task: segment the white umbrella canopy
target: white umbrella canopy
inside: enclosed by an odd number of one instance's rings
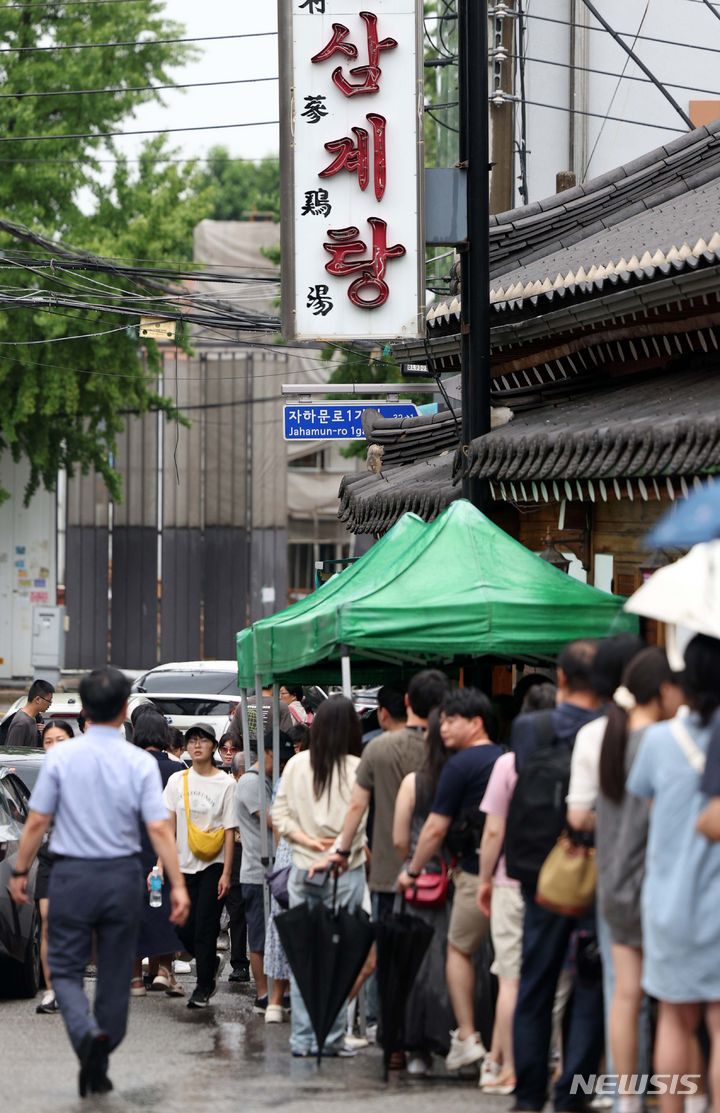
[[[697,545],[686,555],[674,563],[655,572],[626,602],[625,611],[666,623],[668,627],[667,649],[671,667],[678,670],[684,667],[683,651],[691,637],[698,632],[720,639],[720,540]]]

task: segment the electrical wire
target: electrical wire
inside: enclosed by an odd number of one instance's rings
[[[267,120],[226,124],[222,124],[160,129],[147,129],[111,132],[77,133],[50,135],[17,136],[13,137],[0,136],[0,143],[9,143],[109,138],[143,135],[160,135],[198,131],[224,130],[236,128],[270,126],[278,125],[280,120]]]
[[[652,42],[663,45],[679,47],[685,49],[720,54],[720,47],[714,47],[698,43],[691,43],[675,40],[671,40],[653,36],[639,35],[638,41]],[[560,18],[541,15],[534,13],[526,13],[526,18],[568,27],[574,26],[571,22]],[[605,29],[601,26],[596,27],[589,23],[585,29],[592,32],[605,33]],[[629,38],[633,38],[635,33],[627,31],[616,31],[618,35]]]
[[[568,63],[552,59],[548,59],[525,56],[525,62],[538,65],[545,65],[565,69],[573,69],[583,72],[590,73],[611,79],[617,78],[638,83],[651,84],[650,79],[638,75],[602,70],[593,67],[576,64],[572,66]],[[676,89],[682,91],[699,93],[715,97],[720,96],[720,88],[712,89],[664,81],[662,82],[667,88]],[[508,56],[513,60],[519,60],[518,53]]]
[[[585,183],[593,159],[603,134],[607,120],[604,120],[600,127],[592,149],[583,170],[582,178],[582,182]],[[622,81],[631,60],[630,55],[626,59],[622,72],[618,77],[616,86],[614,90],[608,106],[608,114],[612,109],[621,87]],[[650,4],[650,0],[646,0],[646,5],[635,36],[633,42],[633,46],[635,46],[649,11]],[[692,122],[683,114],[684,118],[689,121],[692,127]]]
[[[693,129],[693,121],[668,91],[666,87],[658,80],[650,69],[635,52],[631,47],[624,42],[620,35],[610,24],[599,11],[592,0],[581,0],[585,7],[627,55],[629,60],[633,61],[652,82],[661,94],[678,114],[689,129]],[[644,22],[649,6],[649,0],[647,0],[647,5],[641,21],[641,27]],[[635,45],[640,37],[639,31],[633,36],[633,45]]]
[[[600,113],[557,105],[531,100],[526,100],[527,104],[537,107],[581,115],[593,118],[632,125],[681,134],[687,134],[687,129],[673,127],[669,125],[659,124],[621,117],[610,116]],[[506,100],[516,99],[505,96]]]
[[[202,42],[252,39],[264,37],[277,37],[278,31],[266,31],[235,34],[179,38],[119,41],[115,42],[91,43],[57,44],[26,47],[0,47],[0,54],[12,53],[17,54],[56,52],[70,50],[111,49],[116,49],[120,47],[140,48],[159,45],[184,44],[192,44]]]
[[[72,159],[23,158],[0,158],[0,165],[34,165],[38,164],[47,165],[94,165],[141,164],[148,162],[158,164],[173,164],[184,165],[197,164],[210,161],[213,156],[188,156],[181,158],[160,156],[128,157],[122,156],[106,159],[99,159],[88,153],[87,157]],[[262,156],[261,158],[241,157],[230,157],[222,161],[230,163],[252,164],[256,165],[263,162],[279,163],[279,156]]]
[[[162,85],[133,86],[84,89],[73,89],[32,92],[0,92],[0,99],[11,99],[15,100],[76,95],[84,96],[155,91],[162,91],[198,88],[274,82],[280,80],[277,76],[190,83],[177,83]],[[113,3],[120,0],[112,0]],[[132,0],[133,3],[140,0]]]

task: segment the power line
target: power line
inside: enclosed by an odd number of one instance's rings
[[[548,104],[531,100],[525,100],[528,105],[570,113],[573,112],[580,115],[615,122],[672,132],[679,134],[687,134],[687,130],[660,124],[620,117],[610,116],[604,114],[575,108],[571,109],[565,106]],[[505,96],[506,100],[515,99]]]
[[[175,90],[196,88],[250,84],[271,82],[280,80],[277,75],[270,77],[252,78],[216,81],[160,85],[155,85],[82,89],[57,90],[37,92],[6,92],[0,93],[0,99],[21,99],[68,96],[73,95],[101,95],[113,93],[122,93]],[[121,0],[106,0],[115,3]],[[129,2],[139,2],[139,0],[129,0]],[[92,3],[99,0],[91,0]]]
[[[602,70],[593,67],[548,59],[525,56],[525,62],[540,65],[545,65],[559,68],[575,70],[594,74],[611,79],[616,78],[637,83],[650,84],[650,80],[646,77],[631,74]],[[663,84],[667,87],[689,92],[701,93],[710,96],[720,96],[720,89],[711,89],[664,81]],[[508,56],[513,60],[519,60],[520,55],[515,54]]]
[[[664,86],[631,47],[624,42],[620,35],[601,14],[591,0],[581,0],[586,8],[605,30],[628,56],[652,82],[661,94],[671,105],[687,126],[692,130],[694,126],[692,120],[685,112]],[[632,36],[636,43],[640,37],[639,32]],[[643,16],[643,22],[647,11]]]
[[[142,135],[159,135],[197,131],[223,130],[235,128],[270,126],[279,124],[278,120],[259,121],[174,128],[158,130],[147,129],[111,132],[83,133],[75,133],[52,135],[18,136],[14,137],[0,136],[0,143],[7,143],[90,139],[111,138]],[[189,159],[183,161],[193,161]]]
[[[114,165],[127,163],[140,164],[147,162],[184,165],[197,162],[208,162],[212,156],[188,156],[181,158],[158,156],[149,156],[133,158],[122,156],[106,159],[98,159],[89,153],[85,158],[67,159],[21,158],[0,158],[0,165],[31,165],[35,164],[50,165],[86,165],[90,163],[94,165]],[[230,163],[255,164],[265,162],[279,163],[279,156],[264,156],[260,157],[230,157],[223,160]],[[166,134],[162,132],[156,134]]]
[[[583,169],[582,182],[586,180],[587,174],[604,131],[607,120],[605,120],[600,127],[591,152]],[[621,73],[618,78],[613,94],[608,105],[608,113],[612,110],[614,104],[631,59],[635,55],[630,54],[626,59]],[[633,46],[635,46],[649,11],[650,4],[650,0],[646,0],[646,5],[635,35],[633,42]]]
[[[720,47],[713,47],[696,43],[690,43],[645,35],[638,35],[638,41],[654,42],[663,45],[674,46],[690,50],[708,52],[716,54],[720,53]],[[560,18],[541,15],[533,13],[526,13],[526,18],[568,27],[574,26],[571,21],[565,20]],[[584,28],[589,31],[600,33],[606,33],[602,26],[598,27],[589,24]],[[634,38],[634,33],[627,31],[617,31],[616,34],[629,38]]]
[[[149,46],[179,44],[191,44],[200,42],[251,39],[263,37],[277,37],[277,31],[270,31],[223,35],[207,36],[189,38],[178,38],[91,43],[60,44],[26,47],[0,47],[0,54],[14,53],[21,54],[44,52],[54,52],[70,50],[115,49],[119,47],[144,48]]]
[[[88,7],[109,4],[136,3],[145,1],[143,0],[63,0],[63,6]],[[46,0],[46,3],[36,3],[8,4],[0,5],[0,13],[7,10],[32,10],[45,9],[54,6],[54,0]],[[55,14],[52,18],[58,18]]]

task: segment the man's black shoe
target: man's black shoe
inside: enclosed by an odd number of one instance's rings
[[[194,1009],[208,1007],[209,1003],[214,991],[214,983],[213,988],[207,989],[200,987],[196,987],[191,996],[186,1007]]]
[[[250,981],[250,970],[248,965],[234,966],[227,980],[232,983],[246,983]]]
[[[79,1050],[80,1069],[78,1082],[80,1097],[85,1097],[89,1091],[94,1092],[105,1092],[113,1087],[106,1075],[108,1060],[108,1037],[106,1033],[99,1031],[95,1033],[89,1033],[84,1037]],[[102,1088],[105,1082],[109,1083],[108,1087]]]

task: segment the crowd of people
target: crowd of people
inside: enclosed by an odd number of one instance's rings
[[[299,686],[280,685],[284,716],[276,783],[271,731],[258,755],[259,709],[247,750],[239,721],[217,743],[212,726],[198,722],[179,740],[149,703],[134,709],[130,747],[122,741],[128,684],[114,669],[86,676],[80,693],[89,728],[81,741],[67,724],[50,720],[42,735],[47,756],[35,790],[12,882],[14,899],[25,900],[29,867],[36,853],[40,860],[34,893],[43,923],[45,990],[38,1012],[61,1011],[81,1064],[81,1091],[108,1089],[107,1058],[124,1034],[128,995],[184,996],[176,963],[192,957],[196,980],[187,1007],[210,1007],[228,952],[218,947],[223,911],[229,927],[230,981],[251,987],[254,1009],[269,1025],[289,1021],[289,1052],[301,1058],[318,1054],[316,1034],[275,923],[285,908],[305,904],[364,909],[378,922],[400,908],[431,925],[433,937],[407,1001],[401,1047],[395,1049],[390,1066],[418,1079],[438,1071],[477,1072],[483,1093],[514,1096],[515,1111],[542,1110],[549,1094],[558,1113],[582,1109],[592,1097],[592,1080],[601,1072],[614,1079],[612,1100],[618,1113],[641,1113],[650,1076],[690,1077],[691,1087],[667,1086],[658,1096],[664,1113],[720,1111],[720,924],[714,902],[720,898],[720,731],[713,720],[720,705],[720,641],[698,634],[687,647],[683,674],[672,673],[664,650],[625,635],[567,645],[553,669],[518,676],[512,699],[494,699],[477,687],[459,686],[438,669],[424,669],[402,689],[387,685],[378,692],[378,730],[368,740],[351,699],[333,694],[312,712]],[[368,1042],[365,1030],[356,1035],[342,1007],[321,1050],[324,1055],[349,1058]],[[591,870],[592,884],[574,897],[552,898],[551,857],[568,871]],[[361,976],[370,1035],[380,1015],[371,955]],[[82,973],[94,952],[98,983],[93,1013],[82,994]],[[147,886],[153,872],[167,879],[159,906],[147,900]],[[78,889],[88,870],[98,888],[91,899]],[[105,753],[113,747],[112,784]]]

